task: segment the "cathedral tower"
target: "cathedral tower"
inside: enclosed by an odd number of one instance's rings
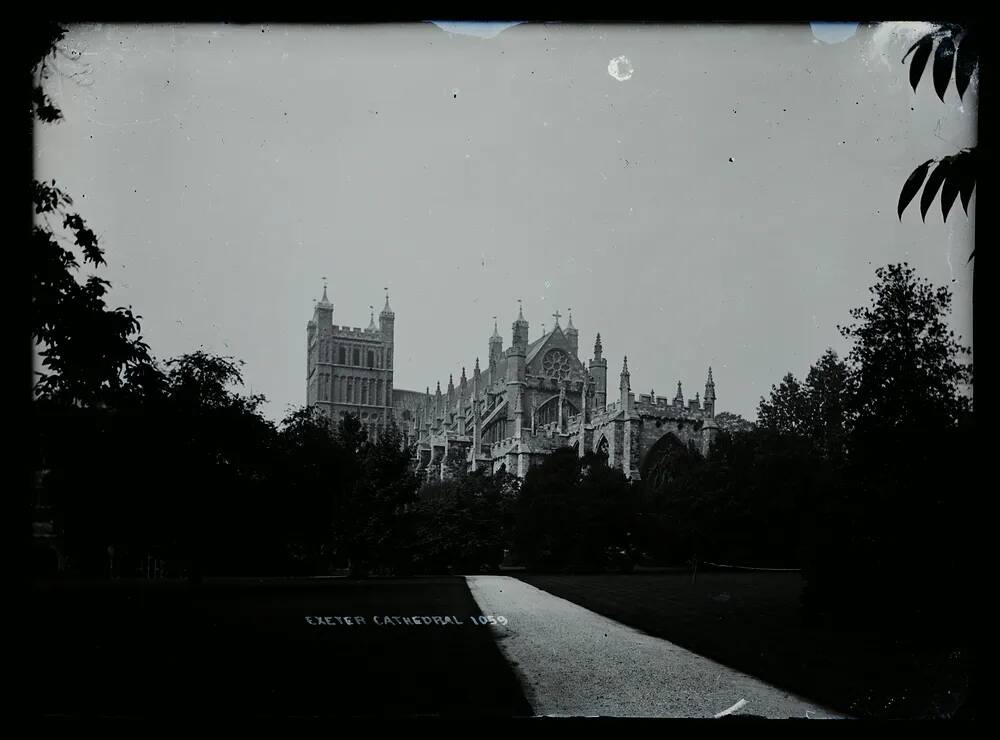
[[[349,413],[357,415],[369,434],[375,436],[393,414],[392,354],[394,316],[386,296],[385,307],[380,315],[380,324],[376,327],[373,307],[368,328],[333,325],[333,305],[329,300],[325,278],[323,296],[315,305],[313,318],[307,323],[307,346],[308,356],[306,390],[306,404],[317,408],[324,417],[335,423]]]

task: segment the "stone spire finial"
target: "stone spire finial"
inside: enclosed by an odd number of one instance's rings
[[[480,369],[479,359],[477,355],[475,362],[475,365],[474,372],[478,372]]]
[[[393,315],[392,309],[391,309],[389,301],[389,291],[388,287],[384,287],[385,295],[385,300],[384,307],[381,312],[382,315]]]
[[[497,316],[493,316],[494,320],[494,329],[493,334],[491,338],[494,339],[502,339],[498,331]]]
[[[466,371],[465,365],[464,367],[463,365],[460,380],[460,382],[463,382],[467,380]]]
[[[377,330],[374,320],[374,307],[370,305],[370,322],[368,330],[373,331]]]
[[[327,277],[322,277],[323,285],[323,295],[318,305],[325,306],[329,306],[330,302],[327,295]]]
[[[519,310],[518,321],[525,321],[525,319],[523,315],[522,305],[522,301],[521,299],[517,299],[517,301],[519,305]]]
[[[683,401],[682,386],[681,381],[678,381],[677,386],[677,393],[675,397],[675,401]]]
[[[705,398],[706,402],[710,401],[714,402],[716,399],[715,386],[712,374],[711,365],[708,370],[708,375],[705,388]]]
[[[596,338],[594,348],[594,359],[599,361],[602,357],[602,345],[600,333],[598,331]]]
[[[567,331],[572,330],[576,331],[573,324],[572,315],[572,308],[568,308],[568,322]]]

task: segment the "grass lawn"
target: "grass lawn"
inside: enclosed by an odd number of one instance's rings
[[[856,717],[903,718],[952,716],[968,691],[968,648],[959,637],[950,642],[896,638],[873,634],[837,632],[802,625],[798,604],[802,577],[793,573],[739,573],[699,572],[693,583],[690,572],[582,575],[512,574],[531,585],[781,687]]]
[[[480,613],[462,577],[350,580],[210,580],[198,586],[167,582],[35,585],[29,607],[34,631],[28,684],[34,715],[169,716],[190,714],[224,716],[374,716],[431,715],[518,716],[532,713],[515,679],[486,627],[470,625],[469,616]],[[377,626],[371,623],[373,615],[459,616],[465,625]],[[305,616],[364,616],[366,625],[319,626],[307,624]]]

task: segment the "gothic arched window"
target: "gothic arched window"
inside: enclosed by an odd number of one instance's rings
[[[358,348],[353,348],[353,366],[360,366],[360,352]]]
[[[369,350],[367,353],[368,365],[369,368],[374,368],[375,362],[375,355],[374,351]]]
[[[346,348],[342,346],[339,349],[339,364],[345,365],[347,361],[346,356]]]
[[[608,458],[610,454],[609,445],[607,437],[602,436],[600,440],[596,451],[598,455]]]

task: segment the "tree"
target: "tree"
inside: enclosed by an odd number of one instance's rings
[[[30,257],[31,271],[31,335],[47,372],[36,371],[35,395],[67,403],[86,404],[107,400],[107,395],[119,392],[129,380],[144,377],[150,361],[148,345],[142,340],[138,318],[130,308],[109,309],[104,301],[110,283],[94,274],[80,282],[76,275],[84,265],[98,269],[107,264],[97,236],[80,215],[72,211],[73,199],[56,186],[55,181],[32,181],[31,200],[37,220],[31,231]],[[76,57],[60,44],[67,31],[60,25],[48,22],[31,26],[28,36],[32,78],[31,116],[45,125],[62,120],[62,114],[45,92],[44,83],[58,68],[56,60],[62,57]]]
[[[849,409],[853,390],[851,370],[832,348],[828,348],[815,364],[811,366],[805,381],[806,396],[808,400],[805,433],[815,441],[826,456],[837,457],[843,454],[846,435],[852,424]]]
[[[922,428],[938,430],[955,426],[961,417],[971,411],[971,400],[961,392],[962,386],[972,381],[971,365],[959,361],[961,357],[972,353],[947,326],[945,319],[950,311],[952,296],[948,287],[933,287],[928,280],[916,278],[914,269],[903,262],[876,269],[878,282],[868,290],[873,294],[870,305],[853,309],[849,312],[856,323],[838,327],[842,335],[855,342],[847,358],[853,369],[855,391],[850,410],[863,428]]]
[[[789,372],[778,386],[773,386],[769,400],[761,399],[758,409],[758,424],[761,428],[782,434],[798,435],[810,439],[824,455],[837,455],[843,452],[844,436],[849,425],[849,398],[852,391],[850,370],[833,349],[827,349],[808,372],[805,380],[802,384]]]
[[[760,426],[746,431],[721,435],[706,458],[678,444],[669,457],[670,476],[651,476],[643,480],[639,524],[642,550],[657,562],[683,563],[693,559],[725,563],[769,567],[796,567],[800,561],[802,520],[827,480],[829,464],[818,455],[816,445],[806,435]]]
[[[528,470],[518,497],[514,545],[519,558],[527,567],[563,570],[598,570],[619,563],[630,551],[630,519],[633,508],[631,487],[621,471],[610,469],[602,455],[591,453],[581,459],[574,449],[562,448],[550,454],[537,466]]]
[[[720,430],[729,434],[739,433],[751,431],[756,426],[755,423],[743,418],[741,415],[729,412],[721,412],[715,415],[714,419]]]
[[[789,371],[778,386],[772,386],[769,400],[761,398],[758,408],[758,423],[761,427],[782,433],[795,434],[805,434],[810,422],[807,393],[800,382]]]
[[[518,478],[505,473],[490,474],[482,469],[471,473],[463,471],[448,479],[430,483],[421,488],[412,513],[414,528],[408,549],[416,568],[421,571],[433,573],[494,571],[498,569],[510,541],[514,506],[518,488]]]
[[[835,615],[837,619],[867,623],[878,621],[899,630],[952,620],[968,596],[970,551],[967,519],[972,509],[974,488],[965,456],[975,440],[970,422],[971,402],[961,387],[971,380],[971,368],[960,359],[968,353],[945,323],[951,300],[950,290],[919,279],[905,263],[878,268],[870,305],[850,311],[856,322],[839,330],[854,342],[848,358],[852,387],[846,414],[853,420],[846,434],[844,459],[839,466],[840,484],[816,502],[811,552],[805,564],[808,613]]]
[[[32,181],[29,195],[35,217],[28,243],[31,270],[29,322],[32,345],[45,371],[34,371],[32,415],[34,450],[33,464],[40,482],[35,499],[26,509],[28,534],[35,516],[52,517],[56,526],[61,515],[34,508],[39,501],[47,508],[55,503],[49,496],[55,488],[72,492],[71,505],[83,502],[87,477],[98,461],[122,453],[120,445],[97,449],[94,441],[108,439],[109,414],[101,412],[133,392],[153,392],[159,377],[140,333],[139,318],[128,308],[109,309],[104,300],[110,283],[96,275],[80,276],[82,268],[98,269],[106,263],[97,235],[72,208],[73,200],[52,181]],[[31,74],[30,123],[53,124],[63,117],[45,91],[43,83],[55,73],[65,74],[57,62],[78,57],[61,44],[66,29],[54,23],[30,24],[25,35]],[[123,500],[113,501],[106,474],[94,482],[108,507],[94,505],[85,515],[89,537],[120,537],[125,519]],[[115,462],[127,467],[128,459],[117,458]],[[60,518],[72,517],[74,513],[63,510]],[[85,507],[77,506],[73,511],[79,515]]]
[[[274,484],[276,495],[280,496],[281,506],[275,508],[272,525],[280,530],[292,563],[311,571],[321,570],[323,565],[329,566],[334,545],[335,496],[339,480],[347,465],[343,449],[338,445],[331,422],[316,407],[304,406],[290,411],[283,420],[277,438],[278,449],[275,457]]]
[[[52,102],[44,90],[43,82],[51,77],[57,56],[64,52],[58,44],[65,37],[66,29],[54,22],[47,21],[31,26],[28,35],[28,58],[31,64],[32,83],[31,88],[31,115],[44,123],[51,123],[62,119],[62,113]]]
[[[352,575],[363,577],[374,567],[393,567],[398,561],[406,509],[414,503],[419,481],[411,469],[412,448],[405,444],[401,430],[391,420],[374,441],[369,438],[367,432],[356,415],[348,414],[339,422],[336,437],[345,463],[339,480],[335,482],[335,538],[340,552],[349,559]]]
[[[119,392],[129,380],[143,374],[142,368],[150,363],[149,347],[141,338],[139,319],[129,308],[108,309],[105,300],[109,282],[93,274],[80,283],[76,276],[82,263],[98,269],[106,264],[99,240],[80,215],[71,211],[72,199],[53,182],[33,182],[32,199],[35,215],[41,217],[32,228],[30,249],[31,281],[31,335],[47,372],[37,372],[36,395],[69,403],[88,404],[107,399],[107,395]]]

